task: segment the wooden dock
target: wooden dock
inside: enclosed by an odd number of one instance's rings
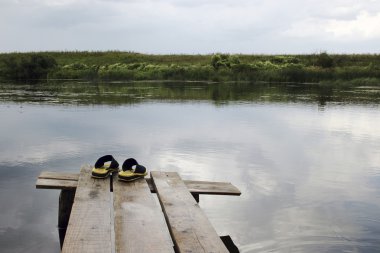
[[[199,194],[226,195],[240,196],[240,191],[230,183],[182,180],[178,173],[153,171],[150,178],[137,180],[133,182],[122,182],[112,177],[105,179],[91,179],[91,166],[83,166],[79,174],[74,173],[42,172],[37,180],[36,188],[45,189],[60,189],[58,224],[62,249],[63,253],[110,252],[147,252],[239,252],[233,242],[225,243],[231,238],[220,238],[199,205]],[[159,201],[157,201],[152,193],[156,193]]]

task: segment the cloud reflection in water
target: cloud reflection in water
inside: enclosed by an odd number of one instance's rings
[[[220,234],[230,234],[244,252],[276,252],[293,251],[297,252],[372,251],[380,250],[380,208],[379,203],[380,183],[379,170],[380,116],[378,109],[368,106],[342,106],[326,105],[323,111],[318,110],[318,105],[297,103],[250,103],[219,106],[197,101],[193,103],[175,103],[157,102],[113,107],[107,106],[81,106],[53,105],[9,104],[0,106],[0,110],[3,120],[0,126],[0,172],[8,177],[0,177],[0,198],[5,205],[0,216],[0,244],[4,253],[26,250],[33,252],[58,252],[58,235],[55,230],[57,210],[58,192],[45,190],[34,190],[35,179],[41,170],[77,171],[83,163],[93,163],[100,155],[111,154],[120,162],[129,157],[134,157],[150,170],[178,171],[184,179],[230,181],[243,191],[242,197],[214,196],[201,196],[201,205]],[[23,241],[18,243],[21,236]]]

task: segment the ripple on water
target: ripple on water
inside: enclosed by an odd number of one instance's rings
[[[378,252],[380,249],[380,240],[373,239],[371,240],[359,238],[352,238],[348,239],[343,237],[313,236],[304,236],[306,237],[288,238],[281,238],[274,240],[263,241],[255,243],[240,246],[239,248],[241,253],[253,253],[258,252],[262,253],[269,252],[306,252],[310,253],[331,252]]]

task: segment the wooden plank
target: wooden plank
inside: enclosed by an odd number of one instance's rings
[[[190,193],[182,180],[176,172],[151,172],[151,176],[162,208],[173,240],[176,248],[176,252],[223,252],[228,253],[228,251],[219,237],[208,219]]]
[[[97,253],[104,252],[111,253],[111,202],[110,179],[93,179],[90,174],[91,168],[90,166],[84,166],[81,170],[69,222],[62,251],[64,253],[85,253],[90,252]]]
[[[78,181],[79,177],[79,173],[58,172],[48,171],[42,171],[38,178],[49,179],[69,180]]]
[[[238,188],[231,184],[232,183],[224,182],[200,181],[187,180],[183,180],[186,186],[192,194],[193,193],[199,194],[218,195],[232,195],[239,196],[242,194],[241,193]]]
[[[242,194],[235,186],[230,183],[226,182],[198,181],[190,180],[183,180],[187,187],[190,192],[196,194],[221,195],[233,195],[238,196]],[[59,189],[76,188],[76,181],[79,175],[75,173],[51,172],[42,172],[38,179],[48,179],[46,180],[37,180],[36,188],[47,189]],[[153,183],[151,178],[147,178],[146,180],[152,193],[156,193],[154,188]],[[63,180],[68,181],[70,180],[72,182],[62,182]]]
[[[48,179],[38,178],[36,184],[36,188],[39,189],[53,189],[70,190],[74,190],[77,188],[78,182],[79,181],[64,180],[52,179]]]
[[[46,171],[42,171],[37,180],[36,184],[36,188],[41,189],[52,189],[71,190],[75,190],[77,186],[78,182],[79,175],[78,173],[56,172]]]
[[[124,253],[131,252],[157,253],[164,252],[174,252],[173,243],[170,237],[161,209],[151,193],[148,185],[145,180],[138,180],[126,183],[115,179],[113,183],[114,209],[115,221],[114,219],[115,237],[115,244],[116,252]]]

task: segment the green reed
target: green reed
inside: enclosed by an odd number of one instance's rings
[[[311,82],[315,83],[328,82],[347,82],[364,84],[368,82],[372,84],[380,84],[380,55],[375,54],[341,55],[328,54],[324,52],[318,54],[302,55],[250,55],[236,54],[184,55],[158,55],[142,54],[131,52],[110,51],[104,52],[81,52],[42,52],[20,53],[6,53],[0,54],[0,80],[25,80],[36,79],[40,80],[63,79],[106,80],[174,80],[197,81],[215,81],[219,82],[232,81],[244,81],[255,82],[259,81],[274,82]]]

